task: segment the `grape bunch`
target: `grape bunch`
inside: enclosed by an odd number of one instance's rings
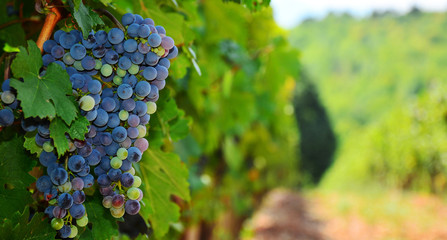
[[[86,210],[83,204],[86,199],[85,189],[95,185],[95,179],[103,198],[102,203],[104,207],[109,209],[113,217],[120,218],[125,214],[136,215],[140,210],[143,193],[140,187],[142,180],[136,173],[134,166],[141,160],[143,153],[150,146],[146,138],[150,115],[156,111],[159,91],[165,87],[171,60],[177,56],[178,50],[172,38],[166,35],[166,30],[161,26],[156,26],[153,20],[149,18],[143,19],[140,15],[128,13],[121,18],[126,31],[114,27],[107,32],[103,30],[92,32],[85,39],[78,30],[65,31],[59,30],[54,33],[53,39],[47,40],[43,46],[44,53],[42,57],[44,67],[41,75],[49,64],[58,64],[69,74],[72,85],[73,94],[77,99],[82,115],[91,123],[84,140],[72,139],[66,134],[70,149],[64,156],[58,159],[53,141],[50,137],[49,120],[34,118],[21,119],[21,126],[26,132],[35,133],[35,143],[43,149],[39,157],[40,164],[46,168],[46,174],[37,180],[36,186],[49,204],[45,211],[51,219],[51,226],[58,231],[61,238],[73,238],[79,233],[76,226],[85,227],[88,222]],[[1,99],[5,106],[0,112],[0,126],[11,126],[14,121],[14,110],[20,107],[14,90],[9,85],[9,79],[2,84]]]

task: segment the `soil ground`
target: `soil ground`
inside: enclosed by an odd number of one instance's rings
[[[242,239],[261,240],[388,240],[447,240],[447,201],[438,196],[423,194],[395,192],[384,192],[362,195],[358,193],[333,193],[313,191],[304,194],[282,189],[278,189],[269,193],[264,199],[261,208],[257,211],[248,225],[250,236]]]

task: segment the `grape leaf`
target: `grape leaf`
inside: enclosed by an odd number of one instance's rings
[[[72,7],[73,15],[75,19],[80,27],[83,33],[83,36],[86,38],[91,30],[97,25],[103,25],[104,23],[97,13],[93,12],[90,8],[85,6],[82,1],[83,0],[74,0],[73,2],[74,6]]]
[[[30,185],[36,179],[27,173],[35,166],[36,161],[33,161],[26,153],[23,149],[23,139],[16,136],[12,139],[8,141],[3,141],[0,145],[0,187],[7,183],[13,186],[17,189],[24,189]]]
[[[58,117],[57,117],[51,121],[49,128],[50,132],[50,137],[53,139],[54,145],[57,151],[58,155],[58,156],[62,156],[68,149],[69,151],[69,146],[67,138],[66,139],[65,134],[68,130],[68,126],[63,122],[63,120]]]
[[[153,148],[160,148],[163,144],[163,140],[167,139],[170,141],[176,141],[186,137],[189,132],[189,128],[191,124],[191,118],[184,118],[184,112],[178,108],[175,99],[170,96],[170,92],[167,90],[160,93],[160,98],[157,102],[157,112],[151,115],[151,120],[149,124],[149,135],[148,140]]]
[[[21,240],[25,239],[30,240],[41,240],[54,239],[57,232],[53,230],[47,220],[47,218],[44,218],[44,213],[36,213],[29,222],[30,215],[29,207],[26,207],[22,214],[18,211],[17,211],[6,218],[3,223],[0,227],[0,235],[2,239],[15,240]]]
[[[117,219],[113,218],[109,210],[104,208],[101,203],[103,198],[96,193],[94,199],[90,199],[84,203],[86,207],[86,210],[88,214],[89,222],[92,223],[92,230],[86,228],[85,232],[82,235],[82,239],[112,239],[113,236],[118,236],[119,234],[118,227],[117,222],[116,224]]]
[[[0,219],[5,218],[9,218],[13,213],[22,209],[26,205],[32,203],[33,199],[32,200],[31,195],[25,188],[7,189],[3,188],[3,186],[0,186]],[[2,236],[1,233],[0,236]]]
[[[84,117],[80,116],[71,124],[70,128],[61,118],[57,117],[51,121],[50,126],[50,137],[53,139],[55,148],[56,148],[59,156],[62,156],[68,149],[69,151],[69,146],[68,141],[65,135],[67,133],[72,137],[70,138],[84,140],[85,135],[88,131],[87,127],[89,124],[88,120]]]
[[[80,116],[72,123],[69,130],[68,129],[68,133],[72,139],[76,139],[83,140],[85,139],[85,134],[88,133],[88,127],[90,124],[90,123],[85,117],[81,116]]]
[[[10,45],[14,47],[18,46],[26,44],[25,43],[25,32],[23,28],[22,29],[21,24],[20,22],[16,22],[16,23],[0,28],[0,40],[2,40]],[[10,23],[13,21],[18,19],[18,16],[15,15],[9,16],[6,13],[5,9],[7,9],[7,2],[9,1],[0,1],[0,9],[4,10],[3,11],[0,15],[0,25],[2,25],[9,22]]]
[[[39,71],[42,66],[42,61],[39,48],[31,39],[28,43],[28,52],[24,47],[20,47],[20,51],[17,55],[11,66],[15,79],[12,79],[10,85],[17,90],[17,97],[21,102],[21,104],[25,118],[31,117],[50,118],[54,118],[56,114],[62,118],[69,125],[76,117],[78,113],[78,109],[73,99],[68,96],[72,94],[71,82],[68,75],[62,67],[55,63],[51,63],[48,67],[44,76],[39,76]],[[16,79],[23,78],[23,82]]]
[[[144,153],[140,166],[143,182],[142,189],[144,193],[143,201],[145,205],[143,205],[140,211],[142,215],[145,219],[149,219],[154,230],[155,237],[159,238],[168,232],[170,224],[178,221],[180,216],[179,208],[175,203],[171,201],[171,195],[175,195],[187,201],[190,201],[189,185],[188,180],[188,172],[186,166],[182,163],[177,155],[173,153],[166,153],[159,150],[149,150]]]
[[[29,153],[36,154],[38,158],[43,150],[42,147],[38,146],[35,141],[35,136],[37,133],[35,132],[31,132],[33,133],[26,133],[24,137],[25,139],[25,143],[24,141],[23,147],[29,151],[31,152]]]

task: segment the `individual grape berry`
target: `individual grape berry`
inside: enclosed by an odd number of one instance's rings
[[[84,182],[84,188],[89,188],[93,186],[94,182],[94,177],[90,174],[86,175],[88,176],[82,177],[82,178]]]
[[[85,111],[90,111],[94,108],[95,104],[95,102],[94,98],[88,95],[84,96],[79,100],[79,102],[80,108]]]
[[[53,170],[50,175],[51,179],[51,180],[53,183],[53,184],[58,186],[61,185],[66,182],[68,178],[68,174],[65,169],[61,168],[57,168]]]
[[[58,185],[58,190],[63,193],[66,193],[71,191],[72,187],[72,185],[70,181],[68,181],[63,184],[59,186]]]
[[[67,209],[71,208],[73,204],[73,200],[72,196],[68,193],[62,193],[58,198],[58,203],[59,207],[66,209]]]
[[[127,132],[125,128],[121,126],[117,127],[118,128],[113,129],[112,133],[112,137],[114,141],[118,143],[122,142],[126,139],[127,135]]]
[[[118,218],[122,218],[120,217],[124,216],[125,212],[124,207],[122,206],[119,208],[113,208],[115,207],[110,208],[111,214],[113,217]]]
[[[101,175],[100,175],[97,180],[99,186],[104,187],[106,187],[110,185],[111,183],[111,181],[109,177],[105,174]]]
[[[135,215],[139,212],[141,207],[139,202],[135,200],[127,200],[125,204],[125,212],[130,215]]]
[[[125,26],[129,25],[135,22],[135,16],[131,13],[127,13],[122,16],[122,24]]]
[[[83,168],[85,164],[85,160],[82,156],[78,155],[74,155],[70,157],[68,161],[68,167],[71,171],[76,172],[80,172]],[[85,147],[87,147],[86,145]]]
[[[86,55],[86,48],[81,44],[74,44],[70,49],[70,54],[73,59],[78,60],[82,60]]]
[[[108,175],[112,182],[113,181],[119,181],[120,178],[122,173],[120,169],[111,169],[110,171],[109,169]]]
[[[71,229],[68,225],[64,225],[59,231],[60,237],[63,238],[67,238],[69,237],[71,233]]]
[[[111,186],[107,186],[109,187],[102,187],[99,189],[101,194],[101,195],[106,196],[108,196],[112,194],[113,192],[113,187]]]
[[[88,223],[88,219],[87,215],[85,215],[79,219],[76,220],[76,224],[81,227],[85,227]]]
[[[78,230],[76,226],[72,225],[70,227],[71,231],[69,236],[67,237],[70,238],[75,238],[77,236],[78,232]]]
[[[73,192],[73,196],[72,194],[73,199],[73,203],[76,204],[80,204],[84,203],[84,202],[86,198],[85,193],[82,191],[78,191],[80,190]]]
[[[149,144],[147,140],[148,139],[143,138],[139,138],[134,142],[134,146],[138,148],[141,152],[145,152],[148,148]]]
[[[153,34],[150,34],[148,38],[148,42],[151,47],[156,47],[160,46],[160,45],[162,41],[162,40],[159,34],[155,33],[151,33]]]
[[[41,192],[45,192],[51,189],[53,185],[53,184],[50,177],[46,175],[44,175],[39,178],[36,183],[36,188]]]
[[[53,229],[58,230],[60,230],[64,225],[64,221],[62,219],[58,218],[53,218],[51,221],[51,225]]]
[[[14,120],[14,116],[11,110],[9,109],[3,109],[1,110],[0,111],[0,126],[11,126],[13,124]]]
[[[132,96],[133,92],[132,88],[129,84],[123,83],[118,87],[117,92],[119,97],[124,100],[127,99],[128,99]]]
[[[113,28],[109,31],[108,35],[108,39],[110,43],[114,44],[118,44],[124,40],[124,34],[122,30],[117,28]]]
[[[122,165],[122,160],[117,157],[115,157],[111,159],[110,164],[113,169],[119,169]]]
[[[140,177],[136,176],[134,176],[134,182],[132,186],[132,187],[136,188],[140,187],[142,182]]]
[[[134,187],[132,187],[128,189],[127,194],[128,198],[132,200],[134,200],[138,199],[140,193],[138,188]]]
[[[101,68],[101,74],[106,77],[111,76],[113,72],[113,70],[112,66],[108,64],[104,64]]]
[[[79,219],[85,215],[85,207],[81,204],[73,204],[69,210],[70,214],[76,219]]]
[[[67,210],[58,206],[55,206],[53,210],[53,216],[56,218],[64,218],[67,212],[65,211]]]
[[[119,208],[123,206],[124,204],[125,198],[124,200],[124,195],[120,194],[117,194],[113,196],[112,201],[112,206],[115,208]]]
[[[82,178],[76,177],[72,179],[71,183],[73,190],[82,190],[84,187],[84,180]]]
[[[125,187],[130,187],[132,186],[134,182],[134,178],[132,174],[127,172],[122,174],[120,180],[121,184]]]

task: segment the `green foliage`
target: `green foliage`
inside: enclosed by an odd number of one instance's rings
[[[15,79],[11,79],[11,86],[18,91],[17,97],[21,102],[21,104],[25,118],[32,117],[38,117],[43,118],[47,117],[52,118],[59,116],[69,125],[76,117],[79,111],[77,106],[70,96],[72,92],[68,74],[62,67],[55,63],[49,65],[44,76],[40,76],[40,69],[42,66],[42,61],[40,51],[37,46],[33,41],[28,41],[28,52],[24,47],[20,47],[20,51],[11,66]],[[23,77],[23,82],[18,80]]]
[[[36,162],[25,153],[22,149],[23,141],[20,137],[15,136],[7,141],[3,141],[0,145],[0,171],[3,174],[0,174],[0,219],[4,218],[8,218],[17,211],[21,211],[24,206],[32,202],[31,194],[25,189],[36,179],[27,173],[32,169]]]
[[[24,29],[20,26],[20,22],[17,22],[0,29],[0,40],[3,42],[7,43],[8,45],[16,47],[25,44],[25,33]],[[7,1],[1,1],[0,4],[0,9],[2,9],[2,11],[0,15],[0,25],[11,23],[13,21],[18,19],[18,16],[8,16],[6,13],[7,5]]]
[[[31,240],[40,240],[55,239],[56,232],[52,229],[50,225],[44,217],[44,213],[35,213],[29,222],[30,215],[30,211],[27,206],[23,212],[24,213],[16,212],[13,214],[9,215],[7,219],[4,219],[2,224],[0,224],[0,235],[3,239],[18,240],[28,239]]]
[[[36,144],[35,139],[36,132],[31,132],[33,133],[28,133],[24,135],[25,140],[23,146],[26,149],[32,154],[36,154],[38,158],[40,155],[40,154],[43,150],[41,147]]]
[[[331,15],[320,21],[307,21],[291,32],[291,41],[296,46],[304,49],[303,62],[318,88],[323,103],[327,108],[341,144],[334,164],[323,181],[323,186],[330,188],[348,188],[374,184],[396,188],[413,189],[435,192],[446,191],[446,168],[444,156],[446,142],[445,127],[445,80],[447,76],[444,70],[447,43],[444,28],[447,19],[444,13],[414,13],[402,16],[391,14],[375,15],[370,18],[359,20],[346,15],[339,16]]]
[[[85,135],[88,131],[88,127],[90,124],[85,117],[80,116],[72,123],[70,127],[59,117],[54,118],[51,122],[49,127],[50,131],[50,136],[53,140],[59,156],[63,156],[65,152],[69,150],[69,145],[65,134],[68,133],[72,139],[84,140]]]
[[[119,234],[118,230],[118,226],[116,222],[116,219],[111,216],[109,209],[105,209],[102,205],[102,197],[97,192],[92,199],[88,199],[85,203],[86,211],[88,215],[89,222],[92,223],[92,228],[90,229],[86,227],[81,235],[81,239],[112,239]]]
[[[72,8],[73,16],[81,29],[84,37],[86,38],[90,32],[95,26],[99,25],[103,25],[104,23],[97,13],[93,12],[92,9],[84,5],[82,0],[74,0],[69,2],[72,3]]]
[[[177,222],[180,216],[179,208],[175,203],[169,201],[172,195],[178,196],[186,201],[190,201],[190,197],[187,180],[188,176],[188,172],[186,167],[174,153],[166,153],[159,150],[149,150],[144,153],[140,167],[144,194],[143,201],[146,205],[141,210],[142,215],[147,217],[150,221],[154,229],[154,234],[158,239],[168,232],[170,224]]]

